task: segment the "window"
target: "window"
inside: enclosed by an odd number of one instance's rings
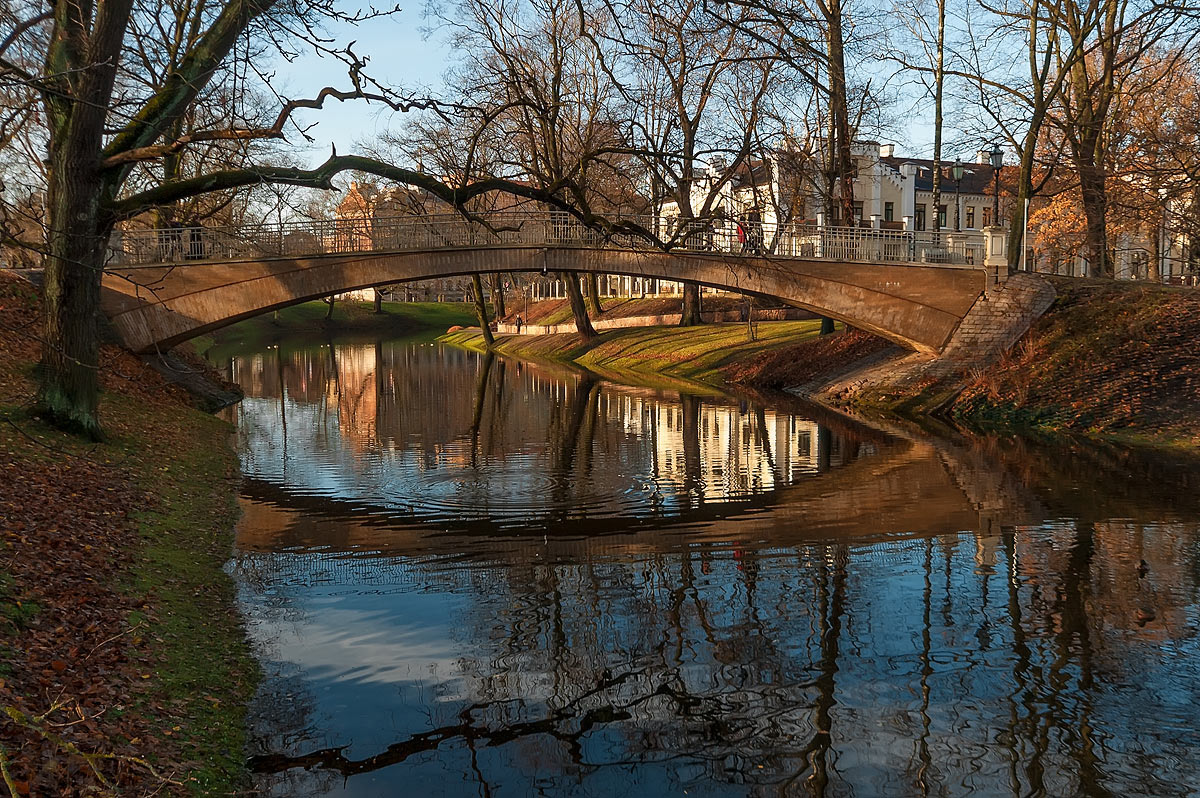
[[[975,206],[967,206],[965,210],[966,211],[965,220],[965,229],[975,229]]]
[[[857,200],[853,205],[854,220],[859,223],[863,218],[864,206],[863,202]]]
[[[947,228],[947,207],[944,203],[938,206],[938,228]]]
[[[992,208],[984,206],[982,216],[982,222],[984,227],[992,226]]]
[[[915,216],[915,228],[919,231],[924,231],[926,227],[926,206],[922,203],[918,203],[916,206]]]
[[[885,202],[884,211],[884,220],[888,222],[894,222],[894,202]]]

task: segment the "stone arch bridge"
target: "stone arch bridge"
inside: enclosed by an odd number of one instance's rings
[[[920,352],[941,352],[988,288],[982,235],[761,224],[741,242],[732,221],[690,221],[683,228],[677,219],[642,217],[633,220],[670,246],[630,233],[604,235],[560,213],[544,212],[490,214],[474,221],[452,214],[265,225],[241,228],[180,228],[124,232],[114,237],[104,279],[103,310],[127,346],[140,353],[162,349],[254,315],[336,293],[399,282],[493,272],[591,272],[694,282],[720,289],[774,297],[790,305],[827,315]]]

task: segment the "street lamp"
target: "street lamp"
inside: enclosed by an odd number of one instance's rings
[[[955,195],[956,201],[955,224],[955,232],[961,231],[960,219],[961,215],[960,194],[961,180],[964,173],[964,167],[960,158],[957,158],[951,170],[951,172],[956,184],[956,191]]]
[[[998,144],[993,143],[993,148],[990,154],[991,161],[994,171],[994,191],[993,224],[1000,227],[999,214],[999,196],[998,198],[1000,172],[1003,161],[1003,153]]]

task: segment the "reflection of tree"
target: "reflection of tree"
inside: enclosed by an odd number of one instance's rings
[[[494,353],[489,350],[484,355],[478,368],[475,388],[472,419],[470,427],[471,451],[471,468],[477,467],[478,448],[480,427],[486,402],[489,379],[495,358]]]
[[[699,396],[680,394],[680,400],[682,419],[682,443],[684,462],[683,486],[684,500],[691,506],[703,502],[703,480],[699,429],[701,402]]]

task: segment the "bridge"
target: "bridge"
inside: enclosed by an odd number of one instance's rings
[[[756,224],[741,241],[731,220],[686,221],[665,217],[626,217],[621,232],[595,230],[559,211],[487,213],[475,218],[446,214],[265,224],[234,228],[197,227],[125,231],[113,236],[104,281],[103,309],[128,347],[141,353],[162,349],[254,315],[341,292],[401,282],[484,273],[572,271],[694,282],[719,289],[773,297],[787,304],[826,315],[922,352],[940,353],[975,303],[986,296],[985,241],[979,233],[941,233],[786,224]]]

